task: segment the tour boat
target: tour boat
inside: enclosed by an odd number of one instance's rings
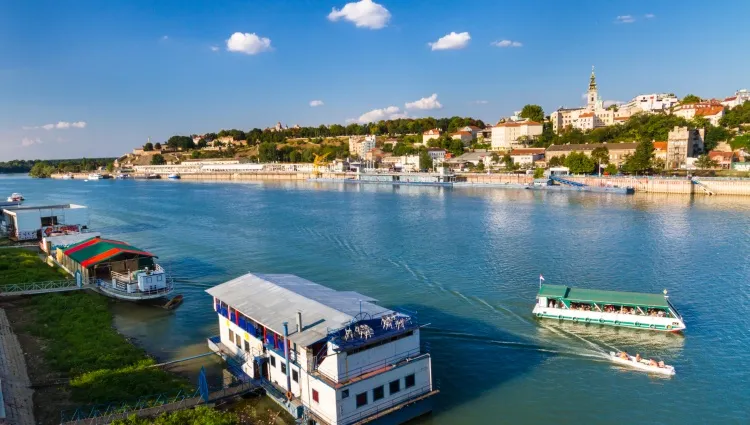
[[[635,356],[627,355],[628,359],[621,358],[618,353],[610,352],[610,359],[615,363],[651,373],[655,373],[672,376],[676,374],[674,367],[670,365],[664,365],[662,366],[650,364],[650,360],[642,358],[639,361]]]
[[[168,174],[168,179],[174,180],[179,179],[181,178],[179,174],[178,173]]]
[[[88,176],[88,180],[98,180],[103,179],[103,178],[102,174],[98,173],[90,173]]]
[[[686,329],[683,319],[669,300],[665,289],[663,295],[659,294],[638,293],[572,288],[567,286],[542,284],[537,295],[537,301],[532,313],[539,318],[546,318],[578,322],[657,331],[677,332]]]
[[[7,199],[8,202],[19,203],[25,200],[25,198],[19,193],[12,193]]]

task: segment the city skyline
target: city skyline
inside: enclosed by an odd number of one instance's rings
[[[174,134],[203,133],[227,128],[265,128],[278,122],[308,126],[408,117],[470,116],[492,123],[529,103],[542,105],[547,115],[560,106],[581,107],[593,64],[603,102],[625,102],[638,94],[661,92],[723,98],[746,86],[747,58],[730,55],[743,45],[719,46],[710,38],[695,34],[708,28],[722,28],[749,5],[737,3],[737,7],[706,11],[684,2],[674,5],[639,2],[606,5],[587,0],[563,5],[510,5],[486,1],[456,3],[371,1],[345,2],[336,0],[316,3],[227,1],[218,6],[205,2],[159,2],[51,2],[3,5],[0,20],[0,51],[7,60],[0,64],[0,150],[3,159],[118,156],[151,138],[161,142]],[[741,40],[750,30],[737,27],[733,38]],[[697,22],[696,28],[683,28],[685,22]]]

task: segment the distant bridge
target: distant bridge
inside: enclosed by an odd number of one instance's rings
[[[23,283],[0,285],[0,297],[30,295],[50,293],[74,291],[88,289],[95,289],[96,285],[92,283],[79,284],[74,280],[61,280],[57,281],[48,281]]]

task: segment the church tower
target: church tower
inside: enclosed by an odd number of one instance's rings
[[[592,73],[591,73],[589,86],[587,94],[587,110],[595,110],[597,105],[598,99],[598,93],[595,74],[594,72],[594,68],[592,65]]]

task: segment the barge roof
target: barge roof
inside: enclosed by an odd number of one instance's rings
[[[553,298],[563,298],[569,301],[576,302],[601,303],[634,306],[638,306],[668,308],[670,307],[665,296],[661,294],[657,294],[626,292],[602,290],[573,288],[562,285],[553,285],[543,284],[540,289],[538,296]]]
[[[88,267],[100,263],[120,254],[125,253],[135,254],[147,257],[156,257],[155,255],[141,249],[120,241],[105,239],[98,237],[92,237],[92,238],[82,241],[71,246],[64,250],[64,254],[84,267]]]
[[[288,322],[290,340],[298,345],[307,346],[326,338],[332,330],[340,328],[354,320],[360,312],[369,314],[373,318],[394,312],[373,303],[377,300],[353,291],[338,291],[290,274],[257,274],[249,273],[209,289],[206,292],[252,319],[278,333],[283,335],[283,323]],[[303,314],[302,332],[296,332],[296,315],[299,310]]]

